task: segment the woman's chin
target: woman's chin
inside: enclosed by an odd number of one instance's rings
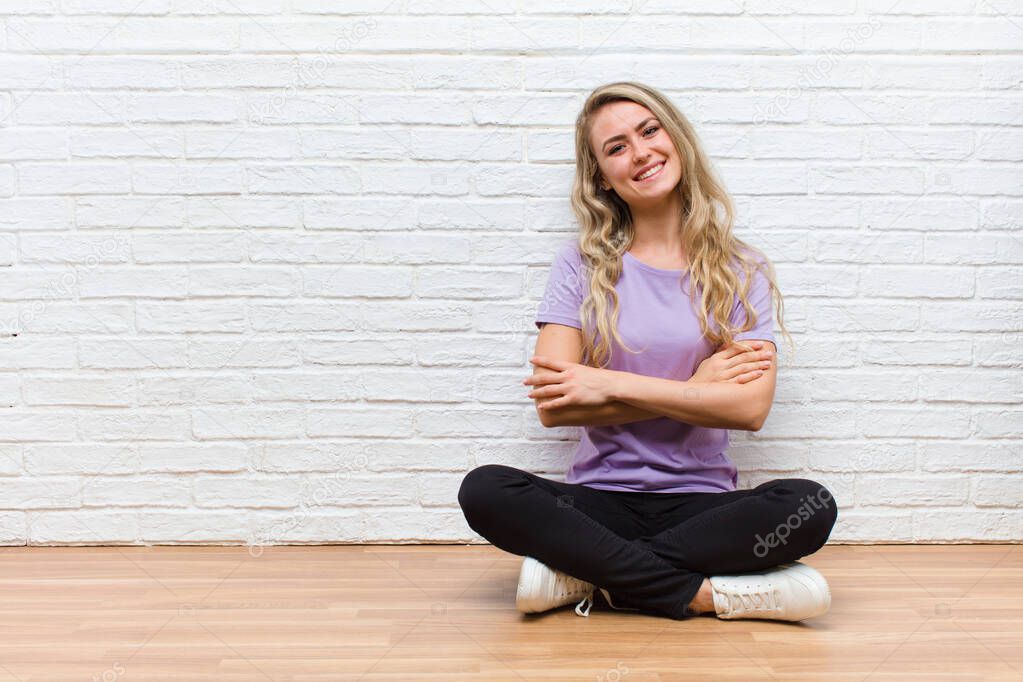
[[[675,190],[666,183],[662,186],[659,185],[648,188],[641,189],[626,203],[643,207],[654,206],[670,200]]]

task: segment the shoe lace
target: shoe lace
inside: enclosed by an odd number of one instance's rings
[[[555,594],[559,601],[565,600],[582,595],[582,599],[577,605],[575,609],[577,615],[587,617],[592,606],[595,586],[591,584],[560,571],[556,578],[555,587]],[[583,604],[587,604],[584,611]]]
[[[584,597],[577,605],[575,609],[576,614],[587,618],[592,607],[593,601],[593,593],[591,592]],[[584,604],[586,605],[584,611],[583,608]]]
[[[762,610],[773,610],[779,607],[779,596],[777,590],[772,587],[764,590],[745,589],[747,590],[731,590],[726,593],[729,603],[730,612],[748,612]]]
[[[585,594],[593,591],[593,585],[560,571],[556,572],[554,591],[557,597],[562,598],[566,598],[574,594]]]
[[[588,593],[576,607],[576,615],[587,616],[592,606],[596,588],[591,588]],[[627,611],[639,611],[640,609],[636,607],[626,607],[615,604],[608,590],[604,588],[599,588],[609,606],[613,609]],[[586,605],[585,611],[581,610],[584,604]]]

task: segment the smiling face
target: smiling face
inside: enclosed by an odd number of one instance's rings
[[[676,187],[681,179],[681,160],[670,137],[650,110],[633,101],[614,101],[605,105],[595,113],[590,132],[590,145],[597,160],[602,178],[600,182],[602,188],[611,189],[632,208],[652,207],[663,201]]]

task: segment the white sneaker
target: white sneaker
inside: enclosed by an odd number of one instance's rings
[[[816,569],[797,561],[757,572],[708,577],[712,587],[713,600],[717,617],[723,619],[758,618],[797,621],[823,614],[829,610],[831,598],[829,586],[825,579]]]
[[[577,615],[588,617],[595,586],[557,570],[551,568],[534,558],[526,556],[523,561],[517,588],[516,603],[518,610],[524,613],[535,613],[545,611],[578,601],[575,611]],[[581,609],[588,602],[585,612]]]

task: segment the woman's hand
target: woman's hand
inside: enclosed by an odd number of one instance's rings
[[[736,342],[726,347],[719,347],[718,351],[705,359],[699,366],[689,381],[706,382],[716,382],[725,381],[742,384],[750,382],[761,376],[774,360],[774,354],[767,342],[759,340],[754,340],[747,342]],[[747,343],[755,349],[746,352],[738,343]]]
[[[535,355],[529,362],[544,369],[523,380],[523,384],[536,386],[527,396],[534,399],[553,398],[538,404],[538,408],[547,409],[564,407],[569,405],[590,406],[602,405],[612,400],[614,383],[619,372]]]

